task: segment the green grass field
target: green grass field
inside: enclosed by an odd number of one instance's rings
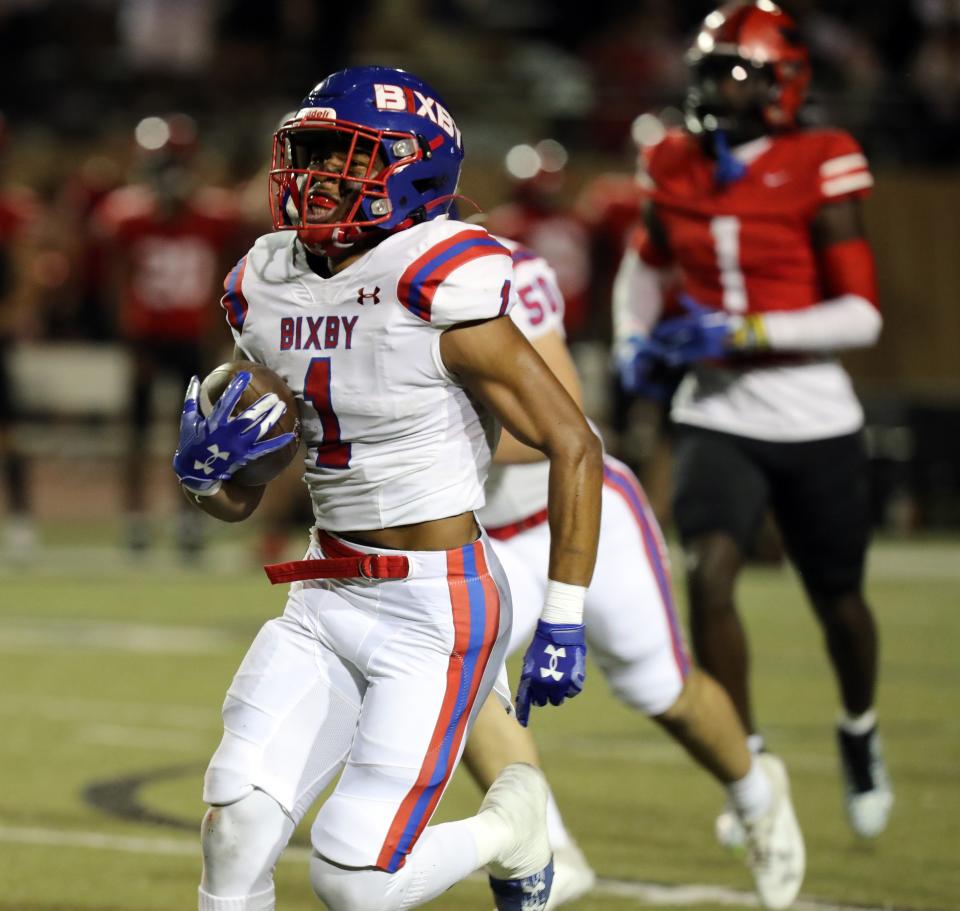
[[[219,737],[219,707],[233,672],[260,623],[281,610],[284,596],[244,561],[246,551],[230,537],[220,540],[205,569],[184,570],[163,552],[133,567],[93,534],[49,549],[40,563],[0,571],[0,911],[165,911],[195,908],[202,770]],[[883,652],[880,703],[885,745],[898,801],[888,830],[876,843],[858,843],[843,820],[832,728],[837,703],[817,629],[787,571],[754,569],[742,580],[741,599],[752,638],[756,705],[770,744],[790,765],[796,805],[808,842],[808,873],[798,908],[960,909],[960,542],[879,543],[873,553],[869,593],[879,615]],[[713,818],[722,801],[722,792],[651,724],[614,703],[599,675],[594,673],[583,696],[559,709],[540,710],[533,722],[550,778],[570,826],[602,878],[597,893],[573,906],[588,911],[621,911],[632,908],[751,906],[749,874],[712,841]],[[282,911],[318,908],[306,878],[306,826],[276,874]],[[491,904],[481,877],[460,884],[428,907],[448,911],[488,911]],[[474,813],[480,795],[459,773],[441,807],[440,820]],[[652,888],[656,885],[714,887],[706,892]]]

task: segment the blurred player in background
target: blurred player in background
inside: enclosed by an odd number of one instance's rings
[[[522,144],[509,149],[504,164],[512,181],[509,201],[492,209],[487,216],[485,225],[492,233],[518,241],[544,257],[554,269],[567,306],[564,319],[567,336],[574,340],[586,332],[590,323],[590,236],[587,224],[567,199],[567,151],[556,140],[544,139],[534,145]]]
[[[183,384],[194,374],[210,367],[216,354],[209,303],[225,271],[241,252],[246,237],[239,214],[227,192],[202,186],[196,169],[197,133],[195,122],[183,113],[145,119],[136,128],[141,182],[110,192],[97,207],[93,224],[101,245],[116,331],[129,348],[134,379],[130,404],[131,426],[124,480],[124,504],[128,518],[128,545],[135,552],[149,546],[151,535],[147,516],[146,483],[149,461],[148,434],[153,418],[154,386],[163,373]],[[203,541],[196,511],[183,509],[178,524],[178,543],[185,558],[195,558]]]
[[[881,328],[871,250],[863,234],[860,201],[873,183],[865,156],[851,136],[839,130],[798,128],[797,117],[810,77],[807,53],[793,21],[768,0],[727,5],[707,17],[689,55],[688,131],[672,131],[646,150],[643,175],[650,198],[645,229],[623,261],[615,295],[617,355],[624,384],[633,391],[648,389],[659,366],[688,370],[672,400],[671,418],[676,427],[673,514],[687,555],[692,637],[697,660],[729,691],[757,750],[762,748],[749,700],[747,643],[734,603],[735,584],[749,543],[769,504],[823,631],[844,706],[837,730],[848,819],[857,834],[872,838],[884,829],[893,799],[880,750],[874,703],[877,672],[877,633],[862,587],[869,532],[866,464],[861,435],[863,414],[846,373],[831,353],[874,344]],[[679,272],[683,313],[662,319],[664,284]],[[727,811],[718,821],[718,835],[729,844],[743,836],[735,817]]]
[[[307,475],[316,523],[307,559],[268,567],[273,581],[292,581],[284,615],[265,624],[240,667],[224,703],[224,736],[206,774],[200,911],[274,908],[273,868],[299,821],[328,784],[341,777],[312,824],[311,882],[331,911],[399,911],[427,902],[476,869],[487,865],[500,911],[539,911],[549,898],[553,862],[546,830],[546,782],[533,766],[514,762],[496,778],[475,817],[435,826],[427,825],[457,764],[474,719],[502,672],[511,623],[510,592],[490,544],[474,519],[498,432],[495,417],[550,459],[550,579],[516,699],[518,713],[575,695],[582,686],[585,654],[582,608],[596,553],[602,473],[602,448],[577,407],[506,315],[514,302],[511,254],[483,229],[446,218],[464,157],[460,130],[433,90],[409,73],[380,67],[357,67],[334,74],[315,87],[275,136],[270,202],[276,231],[260,238],[227,278],[223,302],[239,355],[275,369],[300,401]],[[198,414],[198,379],[189,384],[174,467],[186,492],[208,514],[233,522],[251,515],[264,492],[229,480],[244,463],[290,441],[266,437],[284,407],[272,392],[235,418],[230,414],[250,375],[241,372],[206,418]]]
[[[27,189],[5,186],[3,172],[7,141],[7,129],[4,117],[0,112],[0,469],[7,508],[3,532],[3,544],[8,554],[15,558],[28,556],[36,544],[36,531],[32,515],[25,458],[13,436],[17,416],[16,397],[10,370],[9,355],[31,320],[30,282],[27,274],[30,264],[29,247],[29,229],[37,215],[35,198]]]
[[[711,678],[690,664],[673,601],[667,551],[657,523],[636,477],[624,463],[605,457],[600,540],[596,568],[585,602],[585,622],[590,653],[620,701],[655,720],[723,785],[749,836],[748,860],[763,907],[786,908],[793,902],[802,884],[805,859],[804,843],[790,799],[785,766],[769,753],[755,758],[747,746],[747,735],[726,692]],[[507,575],[513,597],[514,625],[510,640],[510,654],[529,641],[546,584],[550,538],[547,517],[549,467],[541,455],[504,432],[486,487],[486,506],[478,513]],[[509,315],[577,402],[582,400],[576,371],[563,339],[563,301],[553,271],[543,258],[517,244],[500,239],[513,253],[515,286],[521,303]],[[509,761],[538,761],[531,736],[491,700],[480,716],[467,745],[464,760],[481,787],[487,787]],[[551,908],[578,897],[592,887],[594,874],[567,831],[551,794],[548,814],[551,842],[556,854],[556,873]]]

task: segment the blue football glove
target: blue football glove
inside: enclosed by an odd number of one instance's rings
[[[173,459],[173,467],[182,485],[193,493],[210,495],[218,490],[221,483],[251,461],[282,448],[295,438],[293,433],[286,433],[267,440],[262,439],[284,414],[286,407],[273,392],[264,395],[237,416],[230,416],[251,378],[249,371],[240,371],[229,383],[207,417],[201,417],[198,406],[200,381],[195,375],[188,385],[180,422],[179,443]]]
[[[664,363],[672,367],[684,366],[700,360],[724,357],[729,352],[728,341],[732,328],[729,316],[724,312],[705,307],[687,295],[681,295],[679,300],[687,315],[665,319],[656,326],[651,334],[650,345]]]
[[[617,344],[614,353],[614,363],[623,389],[630,394],[643,394],[649,384],[649,377],[660,361],[658,351],[650,345],[649,339],[639,336],[630,336]]]
[[[533,639],[524,656],[520,682],[515,701],[518,722],[525,727],[528,723],[531,704],[544,707],[548,702],[557,705],[581,692],[584,683],[586,650],[584,625],[553,624],[540,620],[538,624]]]

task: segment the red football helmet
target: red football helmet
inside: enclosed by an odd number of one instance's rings
[[[717,101],[708,87],[729,76],[738,81],[765,80],[766,88],[758,94],[759,114],[768,130],[785,130],[796,125],[797,114],[804,101],[811,75],[808,52],[794,20],[770,0],[740,0],[724,5],[706,17],[685,59],[694,71],[687,110],[703,129],[711,129],[710,123],[705,123]]]

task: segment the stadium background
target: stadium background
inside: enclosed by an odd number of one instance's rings
[[[194,843],[200,769],[218,734],[217,707],[233,668],[256,627],[280,605],[254,568],[257,528],[210,528],[212,545],[202,562],[183,568],[167,535],[134,563],[125,551],[117,469],[125,424],[125,359],[111,331],[105,294],[84,267],[84,241],[95,200],[128,179],[138,161],[133,128],[146,117],[184,111],[199,127],[198,168],[206,183],[227,189],[248,214],[251,231],[266,229],[265,165],[275,124],[319,77],[346,64],[379,63],[410,68],[439,88],[463,131],[468,151],[461,190],[488,211],[528,191],[530,150],[547,138],[562,145],[569,159],[545,184],[556,214],[589,221],[598,176],[630,178],[635,151],[631,132],[639,114],[675,122],[685,83],[682,52],[711,2],[652,0],[585,5],[545,0],[358,0],[348,4],[288,0],[0,0],[0,108],[6,120],[4,183],[29,185],[38,196],[36,306],[15,358],[25,416],[16,433],[28,459],[40,544],[27,555],[0,546],[0,769],[8,785],[0,802],[0,911],[56,911],[190,907],[197,865]],[[742,592],[755,641],[758,700],[770,734],[791,763],[811,856],[805,899],[813,907],[851,906],[944,909],[960,907],[957,665],[960,497],[960,3],[943,0],[796,0],[782,4],[800,19],[813,54],[814,82],[807,118],[849,129],[866,147],[878,183],[865,211],[878,262],[885,329],[878,347],[845,358],[867,408],[878,544],[870,584],[885,641],[881,702],[899,803],[889,833],[875,846],[855,845],[841,822],[829,728],[834,701],[820,644],[789,572],[773,563],[754,569]],[[589,909],[749,904],[745,875],[713,846],[709,828],[720,797],[661,736],[618,708],[599,687],[538,725],[551,773],[581,842],[605,879],[603,893],[577,906]],[[571,337],[586,380],[589,406],[644,477],[662,513],[669,462],[656,411],[642,405],[617,415],[605,367],[610,314],[596,274]],[[167,385],[158,391],[160,414],[152,434],[151,505],[161,525],[171,522],[177,491],[168,466],[181,390]],[[289,909],[311,908],[303,871],[287,864],[279,875]],[[437,908],[484,908],[482,884],[474,881],[436,903]],[[446,813],[467,812],[476,799],[468,783],[456,782]],[[656,891],[649,883],[719,887],[713,892]],[[503,162],[513,148],[513,176]]]

